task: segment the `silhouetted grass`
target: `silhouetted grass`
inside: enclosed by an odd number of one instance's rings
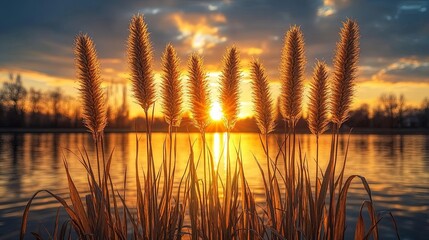
[[[179,181],[175,181],[177,155],[182,153],[176,147],[174,128],[179,126],[182,110],[182,87],[177,55],[171,45],[167,45],[163,58],[162,108],[168,125],[168,136],[164,142],[162,159],[154,159],[152,148],[151,128],[155,99],[149,33],[141,15],[136,15],[131,21],[128,53],[134,94],[145,114],[146,130],[146,169],[139,167],[139,146],[140,138],[136,135],[135,169],[136,173],[136,199],[129,200],[126,195],[126,172],[124,176],[123,192],[118,191],[113,185],[110,177],[112,154],[105,157],[103,143],[103,129],[106,124],[104,104],[97,59],[93,42],[85,35],[79,35],[76,39],[76,58],[78,75],[83,104],[85,124],[94,137],[96,153],[97,171],[91,165],[91,156],[85,151],[78,153],[79,159],[86,171],[89,193],[83,196],[76,187],[65,159],[64,164],[68,181],[70,201],[48,191],[65,209],[70,219],[62,224],[56,218],[55,229],[52,236],[55,240],[74,237],[81,239],[179,239],[183,238],[200,239],[343,239],[345,230],[347,197],[351,182],[357,177],[361,182],[368,198],[362,205],[356,226],[355,239],[378,238],[377,223],[383,218],[376,214],[369,185],[364,177],[355,175],[344,178],[347,156],[338,156],[339,129],[347,118],[352,97],[358,58],[359,36],[357,23],[349,19],[344,23],[337,46],[332,84],[328,85],[328,75],[325,64],[319,62],[315,67],[310,96],[310,110],[309,127],[316,138],[326,130],[329,122],[334,124],[327,168],[319,169],[319,148],[316,154],[316,171],[313,184],[308,165],[308,160],[302,152],[299,139],[294,132],[302,110],[303,86],[305,61],[303,35],[299,27],[293,26],[286,35],[281,62],[282,92],[280,104],[285,122],[284,139],[278,146],[274,157],[268,153],[268,136],[274,128],[273,108],[268,81],[261,64],[254,60],[250,67],[257,124],[261,133],[261,145],[265,153],[266,170],[259,164],[259,160],[251,156],[243,156],[239,145],[234,149],[230,150],[229,133],[233,128],[239,112],[239,82],[240,78],[238,52],[235,47],[229,49],[224,59],[224,67],[221,80],[221,99],[227,132],[226,163],[226,177],[222,177],[214,163],[222,161],[214,158],[206,142],[205,133],[209,120],[210,99],[208,85],[201,57],[193,53],[189,60],[189,92],[192,118],[201,135],[201,148],[197,149],[189,138],[190,153],[186,168]],[[265,203],[257,203],[247,182],[243,161],[253,159],[257,162],[265,189]],[[29,201],[24,211],[21,232],[21,240],[25,236],[28,216],[33,199],[42,191],[38,191]],[[371,221],[366,227],[361,213],[366,206]],[[343,158],[343,165],[336,170],[339,157]],[[160,168],[155,169],[155,162],[161,162]],[[43,238],[39,233],[33,233],[35,238]],[[331,111],[332,120],[328,119],[327,111]],[[203,176],[197,174],[202,166]],[[330,85],[332,96],[327,94]],[[231,157],[236,160],[233,167]]]

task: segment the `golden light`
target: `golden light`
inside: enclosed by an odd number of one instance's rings
[[[191,46],[193,50],[196,50],[202,54],[203,50],[211,48],[218,44],[226,41],[228,39],[226,37],[220,35],[220,29],[216,24],[222,24],[226,23],[226,19],[224,15],[220,14],[201,15],[197,14],[186,15],[179,13],[175,13],[170,16],[174,23],[177,27],[181,34],[176,38],[183,41]]]
[[[223,115],[222,109],[219,103],[218,102],[214,102],[211,108],[210,112],[210,116],[212,119],[212,120],[216,121],[220,121],[222,119]]]
[[[193,35],[192,44],[191,43],[192,47],[192,48],[196,49],[200,49],[204,47],[206,43],[206,40],[203,34],[199,33],[195,33],[194,37]]]

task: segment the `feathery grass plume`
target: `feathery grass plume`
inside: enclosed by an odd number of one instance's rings
[[[129,27],[129,34],[127,51],[128,57],[128,62],[130,67],[133,91],[138,104],[147,112],[149,108],[155,101],[155,94],[154,79],[152,67],[152,62],[153,58],[152,53],[152,48],[149,37],[147,26],[142,15],[138,14],[131,19]]]
[[[173,127],[177,127],[180,125],[183,99],[182,98],[182,85],[180,81],[179,60],[176,52],[171,44],[168,44],[164,52],[162,59],[162,68],[163,72],[162,79],[163,81],[161,86],[163,107],[162,111],[165,117],[166,122]]]
[[[203,61],[199,55],[195,53],[191,55],[188,65],[189,71],[189,79],[190,85],[189,90],[191,109],[192,118],[195,126],[199,129],[200,132],[204,132],[209,123],[210,100],[209,95],[208,83],[206,77],[206,73],[204,72]]]
[[[229,131],[233,128],[237,120],[239,111],[239,82],[240,78],[239,63],[239,57],[237,49],[233,46],[227,50],[226,54],[223,60],[224,67],[223,67],[220,85],[220,100],[225,122],[226,127]]]
[[[315,66],[313,72],[313,80],[310,85],[310,91],[308,112],[308,123],[310,131],[315,135],[318,136],[327,130],[329,121],[328,116],[328,105],[329,103],[327,98],[328,96],[328,82],[327,84],[328,74],[326,69],[327,67],[324,62],[318,61]]]
[[[284,185],[289,186],[288,190],[285,194],[287,205],[284,209],[289,213],[286,218],[286,229],[290,228],[290,225],[297,220],[302,212],[297,213],[292,208],[298,204],[299,194],[295,191],[295,187],[299,180],[296,173],[301,159],[296,154],[296,140],[295,127],[297,122],[301,116],[304,73],[305,69],[304,42],[303,34],[298,26],[292,26],[285,35],[281,58],[280,73],[280,80],[282,84],[281,91],[281,112],[285,122],[290,128],[290,132],[284,131],[284,139],[285,139],[283,160],[284,162],[284,172],[286,181]],[[288,239],[296,239],[298,235],[298,231],[290,231],[284,236]]]
[[[300,116],[302,105],[302,98],[304,75],[306,60],[304,54],[304,38],[299,26],[292,26],[286,34],[284,41],[284,46],[282,50],[280,71],[281,75],[282,88],[281,89],[281,112],[284,119],[291,121],[294,125]]]
[[[174,184],[174,180],[176,165],[176,142],[174,137],[173,139],[173,127],[179,127],[180,125],[182,109],[182,85],[180,81],[179,60],[176,52],[172,45],[168,44],[165,49],[162,59],[162,71],[163,69],[161,89],[163,106],[162,111],[168,124],[168,141],[164,142],[165,151],[168,155],[164,157],[162,162],[164,175],[164,183],[163,190],[164,196],[161,201],[161,209],[165,209],[161,218],[166,226],[163,238],[167,238],[172,239],[172,234],[174,234],[177,224],[180,226],[180,218],[183,216],[177,203],[172,207],[171,207]],[[178,200],[180,193],[180,189],[178,193],[176,200]]]
[[[334,61],[334,71],[332,83],[332,101],[331,103],[332,107],[331,111],[332,117],[332,121],[337,124],[338,127],[347,120],[353,96],[357,68],[359,53],[359,28],[357,22],[349,19],[343,24],[340,34],[340,39],[337,45]]]
[[[251,63],[251,73],[253,92],[253,99],[255,115],[256,122],[261,134],[268,134],[274,130],[275,125],[274,120],[273,107],[268,81],[265,74],[265,71],[262,65],[259,61],[256,60]]]
[[[268,134],[274,130],[275,124],[275,120],[273,110],[273,105],[270,92],[267,78],[265,74],[265,70],[260,62],[254,59],[251,64],[251,75],[253,92],[252,97],[253,97],[254,109],[255,117],[257,125],[263,137],[261,140],[265,154],[267,163],[267,175],[268,180],[266,183],[264,177],[264,184],[266,192],[267,202],[267,214],[271,222],[275,222],[271,219],[275,219],[274,215],[276,210],[275,209],[274,204],[270,204],[277,199],[274,199],[273,190],[274,189],[272,179],[271,167],[269,151]]]
[[[104,96],[101,86],[100,68],[95,47],[93,42],[89,36],[85,34],[79,34],[75,40],[75,63],[77,70],[77,76],[79,80],[79,88],[83,101],[83,114],[84,124],[92,134],[94,139],[97,139],[102,134],[107,123],[106,110]]]
[[[316,137],[316,157],[315,192],[315,201],[317,202],[318,195],[319,191],[319,148],[319,135],[326,131],[328,128],[329,121],[328,116],[328,86],[327,82],[328,76],[326,63],[318,60],[313,70],[313,79],[310,85],[310,91],[308,111],[308,125],[310,130]],[[317,220],[319,212],[314,212]],[[315,229],[318,229],[319,223],[315,224]]]

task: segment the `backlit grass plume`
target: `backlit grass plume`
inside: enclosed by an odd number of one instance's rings
[[[253,93],[254,112],[257,125],[263,137],[264,142],[265,146],[263,146],[267,160],[268,178],[270,182],[272,178],[269,152],[268,135],[275,129],[275,119],[273,111],[273,105],[270,91],[268,81],[266,76],[265,71],[262,65],[259,61],[255,60],[251,62],[251,74]],[[267,186],[270,186],[270,190],[267,189],[268,194],[267,197],[271,199],[271,185],[267,183]],[[269,211],[270,213],[273,211]]]
[[[273,107],[268,81],[266,76],[265,71],[262,65],[259,61],[256,60],[251,63],[251,75],[253,91],[253,96],[254,110],[256,122],[261,134],[267,134],[273,131],[275,126],[274,122]]]
[[[284,46],[282,50],[280,72],[281,76],[280,77],[282,83],[281,96],[281,112],[284,119],[291,121],[294,125],[301,115],[302,101],[303,86],[305,66],[306,60],[304,54],[304,40],[302,32],[298,26],[292,26],[286,34],[284,42]]]
[[[331,111],[332,117],[332,121],[337,124],[338,129],[347,119],[353,96],[357,68],[359,53],[359,28],[357,22],[349,19],[343,23],[343,26],[340,32],[340,39],[337,45],[334,61],[334,70],[332,84],[332,107]]]
[[[74,50],[75,54],[75,63],[77,70],[77,76],[79,80],[79,89],[83,102],[83,114],[84,124],[92,134],[94,139],[97,139],[103,132],[107,122],[105,102],[105,98],[101,86],[100,68],[95,47],[93,42],[89,36],[85,34],[81,34],[76,37]]]
[[[319,136],[328,129],[329,120],[328,117],[328,82],[327,84],[328,78],[327,67],[324,62],[318,61],[315,66],[313,72],[313,79],[310,85],[310,91],[308,111],[308,125],[310,130],[316,137],[316,164],[315,193],[316,193],[315,197],[317,202],[319,190],[319,184],[316,184],[320,181],[319,178]]]
[[[315,135],[318,136],[327,130],[329,121],[328,116],[328,82],[327,84],[328,74],[326,68],[326,63],[318,61],[314,68],[313,75],[313,79],[310,85],[310,91],[308,113],[308,123],[310,131]]]
[[[192,54],[189,61],[188,66],[189,70],[189,91],[191,110],[192,117],[194,124],[199,130],[200,132],[204,132],[209,123],[210,100],[209,95],[208,83],[206,78],[206,74],[204,70],[202,58],[196,54]]]
[[[239,56],[236,47],[232,47],[227,50],[225,57],[224,55],[223,64],[224,64],[220,83],[220,101],[225,121],[225,125],[228,130],[231,130],[234,126],[237,120],[239,111],[239,82],[240,78],[239,63]]]
[[[162,83],[161,87],[162,99],[163,106],[162,111],[165,117],[166,122],[172,127],[177,127],[180,125],[182,109],[183,98],[182,97],[182,85],[180,81],[179,60],[176,52],[171,44],[168,44],[164,52],[162,59]]]
[[[152,53],[152,47],[150,42],[148,29],[142,15],[139,14],[132,17],[129,27],[128,49],[127,47],[128,61],[131,72],[132,86],[134,94],[138,104],[147,112],[149,108],[155,101],[155,93],[154,80],[152,66],[152,62],[153,58]]]

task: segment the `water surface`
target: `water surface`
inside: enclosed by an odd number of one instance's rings
[[[370,184],[377,211],[383,212],[392,211],[398,223],[400,235],[404,239],[426,239],[429,234],[429,136],[421,135],[352,135],[350,139],[346,175],[357,174],[365,176]],[[85,148],[93,157],[93,146],[91,137],[87,134],[50,134],[0,134],[0,239],[17,239],[23,210],[28,200],[37,190],[46,189],[66,198],[68,189],[63,163],[66,158],[78,188],[84,193],[86,189],[86,177],[76,155]],[[121,189],[124,173],[127,168],[127,195],[131,200],[135,193],[135,171],[134,167],[136,147],[136,134],[120,133],[122,134],[106,134],[106,149],[114,152],[111,170],[113,180],[117,187]],[[232,136],[232,149],[240,146],[245,167],[245,173],[251,187],[255,194],[257,201],[264,202],[263,187],[259,170],[253,156],[260,160],[261,164],[265,162],[258,134],[238,133]],[[43,192],[33,204],[28,231],[44,231],[45,226],[51,232],[59,203]],[[347,236],[353,236],[356,219],[362,201],[368,199],[357,180],[352,186],[348,200],[347,217]],[[189,142],[195,143],[196,155],[200,154],[199,134],[177,134],[178,157],[176,178],[179,178],[184,171],[190,151]],[[224,169],[224,143],[225,135],[221,133],[214,133],[207,136],[209,147],[218,163],[221,173]],[[315,139],[310,135],[299,135],[302,150],[310,165],[310,171],[314,173]],[[161,132],[153,135],[155,159],[162,157],[162,147],[166,135]],[[387,217],[380,224],[383,235],[382,239],[393,239],[392,222]],[[331,136],[325,135],[320,139],[321,159],[327,159]],[[144,134],[140,134],[140,150],[139,159],[141,166],[145,166],[145,141]],[[273,136],[269,139],[270,153],[275,157],[279,136]],[[348,135],[343,135],[340,141],[340,156],[344,156]],[[321,160],[321,166],[326,167],[326,161]],[[64,212],[60,210],[60,216],[64,216]]]

